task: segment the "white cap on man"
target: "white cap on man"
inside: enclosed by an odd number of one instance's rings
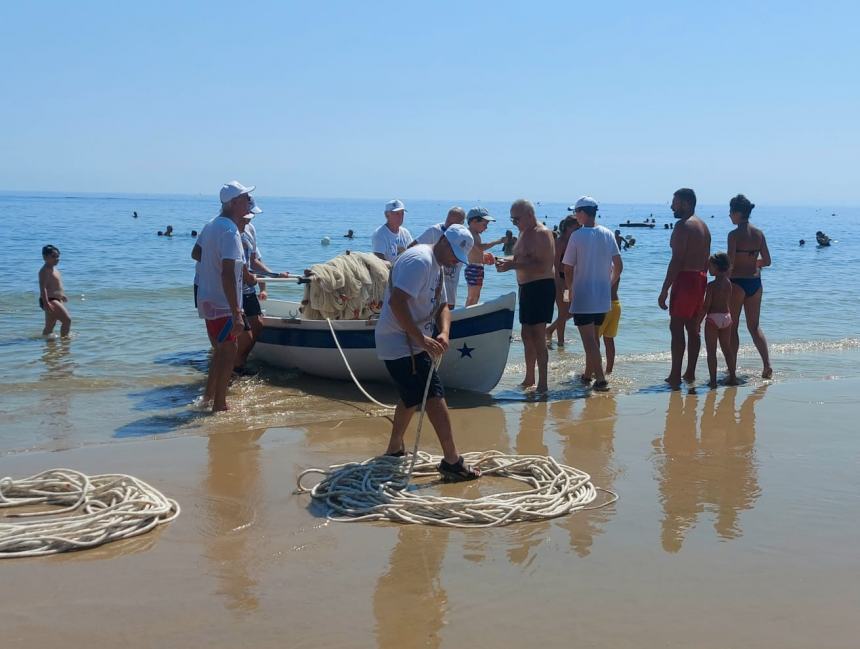
[[[402,201],[398,199],[394,199],[386,203],[384,212],[406,211],[405,205]]]
[[[467,227],[459,224],[453,224],[445,230],[444,235],[451,247],[454,254],[461,263],[469,264],[468,255],[474,244],[474,239]]]
[[[222,204],[226,204],[238,197],[245,194],[249,194],[254,191],[255,186],[246,187],[239,182],[234,180],[227,183],[222,186],[219,196]],[[253,198],[249,196],[251,203],[251,214],[258,214],[263,211],[255,205]]]
[[[594,208],[598,208],[598,204],[595,199],[589,196],[581,196],[576,202],[574,207],[574,211],[584,207]]]

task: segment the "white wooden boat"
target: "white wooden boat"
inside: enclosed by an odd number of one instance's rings
[[[487,393],[498,384],[507,363],[517,295],[512,292],[487,302],[453,310],[449,350],[443,358],[439,371],[444,387]],[[253,352],[255,358],[273,366],[298,369],[312,375],[328,378],[350,380],[349,372],[338,349],[327,320],[301,320],[298,302],[268,299],[264,304],[264,326]],[[359,381],[391,381],[385,366],[376,356],[374,333],[376,320],[336,320],[331,321],[343,352]]]

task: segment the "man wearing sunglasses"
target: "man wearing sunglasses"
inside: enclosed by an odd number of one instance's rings
[[[547,376],[548,354],[546,343],[546,325],[553,321],[555,298],[554,266],[555,244],[551,230],[537,221],[533,204],[525,199],[519,199],[513,203],[510,209],[511,221],[520,230],[520,236],[513,250],[513,259],[496,259],[496,267],[499,272],[505,272],[512,269],[516,271],[519,288],[519,317],[526,361],[526,376],[521,386],[526,389],[535,388],[535,366],[537,366],[537,392],[544,392],[548,390]]]
[[[227,410],[226,395],[229,380],[237,353],[237,340],[244,330],[245,325],[241,307],[244,254],[239,227],[246,215],[262,212],[255,205],[250,194],[255,187],[245,187],[236,180],[222,186],[220,191],[221,213],[202,229],[191,255],[198,263],[198,281],[197,304],[199,316],[206,321],[207,332],[214,349],[210,364],[204,399],[205,405],[211,402],[213,411]]]

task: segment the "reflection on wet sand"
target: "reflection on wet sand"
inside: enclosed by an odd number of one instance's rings
[[[612,467],[615,428],[617,419],[617,403],[614,395],[598,396],[568,402],[571,409],[582,408],[578,416],[572,413],[558,424],[559,435],[563,445],[562,457],[565,464],[576,467],[590,474],[595,485],[612,491],[615,473]],[[563,518],[560,524],[569,531],[571,546],[578,556],[584,557],[589,554],[595,537],[603,532],[603,527],[615,510],[611,508],[582,512]],[[598,492],[598,498],[602,499],[604,495]]]
[[[51,431],[51,438],[56,442],[60,442],[73,432],[73,425],[69,418],[69,413],[71,398],[71,392],[63,387],[63,380],[73,378],[77,363],[71,357],[70,339],[66,338],[52,339],[46,339],[41,357],[45,370],[40,374],[39,381],[45,385],[44,396],[39,405],[39,412],[43,418],[42,425],[43,429]]]
[[[659,491],[664,513],[661,536],[663,549],[668,552],[679,552],[689,529],[694,527],[702,510],[715,513],[714,525],[718,536],[726,540],[739,537],[742,533],[738,519],[739,512],[752,508],[760,493],[757,476],[755,452],[755,403],[763,397],[768,385],[764,384],[752,391],[736,412],[735,401],[739,389],[730,387],[719,392],[720,398],[717,403],[718,390],[710,390],[702,400],[697,394],[674,392],[670,395],[664,435],[654,441],[659,479]],[[701,418],[701,435],[697,437],[697,409],[700,399],[704,403]]]
[[[373,608],[376,621],[377,644],[380,649],[397,649],[414,646],[438,648],[441,643],[439,633],[444,625],[448,608],[448,596],[441,583],[440,573],[448,542],[450,531],[446,529],[414,525],[404,525],[399,528],[397,541],[391,553],[387,572],[380,576],[374,594]]]
[[[208,470],[203,490],[207,495],[206,545],[205,554],[211,565],[211,571],[218,581],[217,594],[225,597],[227,608],[244,614],[258,608],[257,581],[251,574],[256,555],[252,547],[248,547],[254,538],[260,538],[255,531],[257,510],[262,498],[260,482],[259,448],[256,442],[264,431],[242,431],[226,433],[211,433],[208,439]]]

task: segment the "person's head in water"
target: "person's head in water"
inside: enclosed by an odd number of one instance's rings
[[[728,273],[731,268],[731,262],[727,252],[718,252],[710,256],[709,261],[709,268],[711,275],[716,276]]]
[[[749,220],[751,212],[756,205],[751,202],[743,194],[739,194],[730,200],[730,218],[734,225],[741,222],[745,222]]]
[[[695,192],[689,188],[681,188],[674,193],[671,205],[671,209],[675,217],[679,219],[687,218],[694,215],[697,201]]]
[[[801,246],[805,245],[805,241],[806,240],[802,239],[799,241],[799,245]]]

